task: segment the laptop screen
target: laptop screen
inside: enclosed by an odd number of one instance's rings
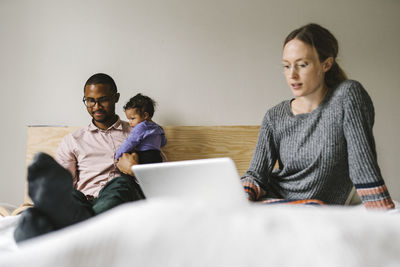
[[[134,165],[132,169],[147,199],[148,198],[180,198],[189,201],[198,201],[229,204],[246,203],[248,202],[242,186],[240,180],[236,167],[232,159],[228,158],[214,158],[210,159],[206,159],[183,161],[159,163],[152,164]]]

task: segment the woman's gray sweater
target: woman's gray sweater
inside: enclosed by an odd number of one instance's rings
[[[309,113],[296,115],[291,112],[291,101],[287,100],[268,110],[263,120],[260,130],[258,140],[250,166],[243,178],[247,177],[266,191],[268,196],[290,199],[318,199],[330,204],[344,204],[353,186],[357,189],[368,189],[381,188],[384,184],[378,164],[372,128],[374,123],[374,109],[373,104],[368,94],[358,81],[347,80],[328,92],[325,98],[318,108]],[[361,196],[363,201],[373,201],[391,198],[386,189],[382,192]],[[279,170],[273,170],[277,160],[279,164]]]

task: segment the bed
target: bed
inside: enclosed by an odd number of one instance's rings
[[[240,206],[211,206],[205,203],[185,203],[170,199],[153,199],[124,204],[94,218],[53,233],[24,242],[17,246],[13,240],[12,234],[19,217],[17,210],[12,216],[0,217],[0,266],[167,266],[400,266],[400,218],[399,203],[396,201],[396,209],[389,212],[364,210],[363,206],[316,206],[276,204],[272,205],[252,204]],[[231,156],[238,167],[239,173],[243,173],[247,167],[256,142],[258,130],[256,126],[191,127],[175,127],[166,127],[166,133],[171,145],[164,150],[170,160]],[[74,127],[32,127],[28,129],[27,163],[36,151],[42,150],[52,154],[62,136],[74,129]],[[24,205],[29,205],[29,197]]]

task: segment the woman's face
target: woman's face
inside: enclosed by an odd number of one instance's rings
[[[309,96],[323,92],[324,86],[325,86],[324,79],[325,72],[328,71],[331,65],[330,63],[332,58],[329,58],[321,64],[316,50],[311,46],[297,39],[293,39],[284,46],[283,53],[283,64],[284,72],[287,82],[295,97]]]

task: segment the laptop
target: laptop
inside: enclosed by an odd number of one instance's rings
[[[136,165],[132,166],[132,170],[147,199],[158,198],[165,198],[182,199],[186,201],[197,202],[210,202],[215,204],[234,205],[241,203],[248,203],[247,197],[241,184],[239,176],[235,165],[232,159],[228,158],[214,158],[210,159],[205,159],[182,161],[148,164]]]

